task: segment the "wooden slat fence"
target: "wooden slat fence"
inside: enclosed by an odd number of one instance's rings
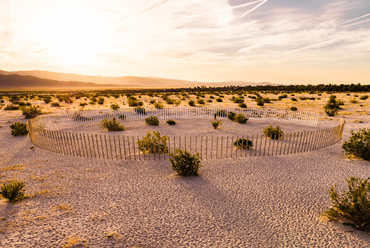
[[[36,146],[57,153],[82,157],[107,159],[112,160],[163,160],[169,158],[169,153],[173,152],[177,149],[187,150],[192,153],[199,153],[201,158],[206,160],[211,159],[234,158],[257,156],[270,156],[290,154],[305,152],[315,150],[335,144],[341,139],[345,123],[344,119],[336,126],[319,130],[288,133],[284,134],[282,138],[278,140],[273,140],[260,134],[245,136],[172,136],[167,138],[167,144],[168,152],[162,153],[143,153],[139,148],[138,141],[144,137],[117,135],[93,134],[66,132],[45,128],[45,123],[40,122],[36,119],[28,121],[28,127],[32,143]],[[251,140],[254,146],[250,149],[243,149],[234,147],[234,142],[240,138],[245,138]]]

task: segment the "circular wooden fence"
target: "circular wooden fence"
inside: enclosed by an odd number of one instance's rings
[[[318,117],[316,113],[281,110],[255,109],[192,107],[171,107],[173,108],[155,109],[146,108],[142,109],[101,110],[87,111],[78,111],[60,114],[55,114],[40,116],[29,121],[28,126],[32,143],[38,147],[57,153],[75,156],[119,160],[157,160],[168,159],[170,153],[178,149],[188,150],[192,153],[198,153],[202,159],[214,159],[259,156],[268,156],[290,154],[315,150],[335,144],[341,139],[345,122],[342,118],[337,125],[317,130],[285,133],[281,139],[274,140],[261,134],[225,136],[171,136],[166,138],[167,149],[161,153],[150,153],[141,151],[137,142],[144,137],[134,136],[128,136],[121,132],[110,135],[93,133],[78,133],[61,130],[60,128],[81,126],[86,127],[95,124],[106,118],[124,118],[128,120],[144,119],[150,115],[154,115],[161,119],[202,118],[213,119],[216,114],[218,118],[227,118],[227,113],[232,112],[237,114],[241,113],[248,117],[250,121],[267,121],[273,123],[284,123],[316,127],[318,123]],[[234,142],[240,138],[244,138],[252,141],[253,147],[249,149],[242,149],[234,147]]]

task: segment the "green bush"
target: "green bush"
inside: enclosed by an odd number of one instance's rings
[[[191,101],[188,101],[189,106],[195,107],[193,106],[195,106],[195,102],[193,100],[189,100]]]
[[[352,129],[351,132],[351,136],[349,140],[344,142],[344,143],[342,147],[347,155],[353,155],[357,157],[363,158],[365,160],[370,160],[370,129],[365,128],[361,129],[356,134]]]
[[[14,123],[10,126],[11,130],[11,134],[14,136],[22,135],[26,135],[28,134],[27,125],[19,122],[15,122],[17,123]]]
[[[4,109],[5,110],[19,110],[20,107],[15,105],[6,105]]]
[[[338,110],[340,109],[341,100],[336,100],[336,96],[335,95],[331,95],[327,103],[324,107],[324,110],[328,116],[336,116],[334,115],[338,114]]]
[[[269,127],[265,128],[263,132],[265,136],[270,138],[274,140],[278,140],[279,139],[283,136],[283,131],[279,128],[281,127],[277,126],[274,128],[270,125]]]
[[[199,104],[205,104],[204,100],[202,99],[198,99],[197,102]]]
[[[101,105],[104,104],[104,98],[100,97],[99,98],[97,102],[97,103]]]
[[[253,145],[253,144],[251,140],[243,138],[241,138],[237,139],[234,143],[234,146],[245,149],[249,149],[254,146]]]
[[[264,103],[261,99],[257,98],[256,99],[257,105],[260,106],[264,106]]]
[[[170,153],[169,155],[173,158],[170,158],[171,166],[172,164],[172,169],[176,171],[179,175],[185,176],[198,175],[199,168],[203,167],[200,163],[200,158],[199,153],[193,154],[195,155],[189,154],[191,153],[186,150],[176,149],[175,153]]]
[[[352,178],[346,179],[348,186],[348,190],[339,195],[337,191],[337,185],[332,186],[329,191],[332,207],[322,215],[326,217],[330,220],[335,220],[343,218],[351,222],[349,224],[360,230],[368,230],[370,226],[370,178],[365,179],[350,177]]]
[[[291,111],[297,111],[297,108],[293,106],[293,107],[290,108]]]
[[[118,118],[122,120],[125,120],[126,118],[126,116],[122,114],[121,115],[120,114]]]
[[[234,112],[229,112],[227,116],[228,118],[229,119],[233,121],[235,121],[236,115]]]
[[[147,135],[142,138],[142,139],[137,141],[138,146],[140,151],[144,153],[166,153],[168,152],[168,148],[167,144],[168,136],[161,136],[159,132],[153,131],[151,134],[150,131],[147,131]]]
[[[92,119],[89,118],[84,116],[79,112],[74,112],[71,118],[76,121],[88,121]]]
[[[222,123],[222,121],[220,120],[213,120],[211,123],[214,129],[217,129]]]
[[[217,116],[223,117],[227,117],[228,115],[226,110],[217,110],[216,113]]]
[[[159,124],[159,120],[157,116],[150,116],[146,118],[145,121],[147,125],[154,125],[158,126]]]
[[[164,106],[161,101],[157,101],[159,102],[154,103],[154,107],[157,109],[163,109]]]
[[[110,131],[122,131],[126,128],[123,127],[125,126],[121,124],[114,118],[110,120],[106,119],[103,119],[100,124],[101,127],[104,128],[108,129]]]
[[[170,119],[165,122],[169,125],[176,125],[176,122],[173,120]]]
[[[291,98],[292,101],[299,101],[295,98]]]
[[[220,98],[217,98],[216,101],[218,102],[222,102],[224,101]]]
[[[4,184],[1,186],[1,190],[0,195],[11,202],[24,199],[24,194],[25,190],[23,189],[25,186],[24,182],[12,182],[8,184]]]
[[[244,115],[243,114],[239,114],[235,116],[235,121],[241,124],[245,124],[249,119]]]
[[[241,108],[247,108],[247,105],[244,103],[240,103],[237,105]]]
[[[25,118],[29,119],[34,118],[38,115],[41,114],[41,110],[42,108],[38,105],[34,106],[30,106],[28,107],[24,106],[19,109],[23,112],[22,113],[25,117]]]
[[[360,97],[360,100],[366,100],[370,97],[368,95],[364,95]]]
[[[120,106],[116,103],[112,104],[111,103],[110,107],[112,110],[116,110],[120,109]]]
[[[60,107],[60,104],[57,102],[51,102],[51,107]]]
[[[138,114],[146,115],[146,111],[145,108],[141,107],[136,107],[135,106],[134,111]]]
[[[267,97],[265,97],[264,99],[263,97],[263,102],[266,103],[270,103],[271,101],[271,99]]]

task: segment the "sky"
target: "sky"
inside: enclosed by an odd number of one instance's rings
[[[207,82],[238,80],[284,84],[344,84],[355,83],[370,84],[370,4],[368,0],[311,0],[307,1],[289,0],[134,0],[0,0],[0,69],[9,71],[24,70],[41,70],[89,75],[160,77]]]

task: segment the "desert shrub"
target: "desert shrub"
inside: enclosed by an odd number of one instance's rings
[[[51,102],[52,101],[51,97],[46,97],[42,99],[44,100],[43,101],[47,104]]]
[[[244,103],[240,103],[237,105],[241,108],[247,108],[247,105]]]
[[[235,120],[236,116],[237,115],[233,112],[229,112],[227,116],[228,118],[229,119],[233,121]]]
[[[332,205],[330,209],[326,211],[323,215],[330,220],[335,220],[343,218],[351,222],[349,224],[360,230],[368,230],[370,226],[370,178],[364,179],[352,177],[346,180],[348,185],[348,191],[343,192],[342,194],[338,194],[337,189],[337,185],[332,186],[329,191],[330,196]]]
[[[105,128],[109,130],[110,131],[122,131],[126,128],[123,127],[125,126],[121,124],[114,118],[110,120],[106,119],[103,119],[100,123],[101,128]]]
[[[20,107],[15,105],[6,105],[4,109],[5,110],[19,110]]]
[[[249,149],[254,146],[253,145],[253,144],[251,140],[243,138],[241,138],[237,139],[234,143],[234,146],[239,147],[237,148]]]
[[[235,116],[235,121],[241,124],[245,124],[249,119],[244,115],[243,114],[239,114]]]
[[[147,117],[145,120],[146,124],[149,125],[154,125],[158,126],[159,124],[159,120],[157,116],[152,116],[154,115]]]
[[[157,101],[155,100],[150,100],[149,103],[151,104],[153,104]]]
[[[360,131],[355,133],[352,129],[351,132],[351,136],[349,140],[344,142],[342,146],[342,147],[347,155],[354,155],[354,156],[362,158],[366,160],[370,160],[370,129],[365,128],[358,130]]]
[[[88,121],[92,119],[89,118],[84,116],[79,112],[74,112],[71,118],[76,121]]]
[[[126,116],[122,114],[121,115],[120,114],[118,118],[122,120],[125,120],[126,118]]]
[[[195,107],[193,106],[195,106],[195,102],[193,100],[189,100],[191,101],[188,101],[189,106]]]
[[[360,100],[366,100],[370,97],[368,95],[364,95],[360,97]]]
[[[298,98],[301,100],[307,100],[307,97],[302,97],[304,96]]]
[[[190,152],[186,150],[176,149],[175,153],[170,153],[169,155],[171,156],[170,160],[172,167],[172,169],[176,171],[179,175],[186,176],[198,175],[199,168],[203,167],[200,163],[200,158],[199,153],[194,154],[194,155],[190,154]]]
[[[169,125],[176,125],[176,122],[173,120],[170,119],[165,122]]]
[[[57,102],[51,102],[51,107],[60,107],[60,104]]]
[[[19,122],[17,122],[13,123],[10,127],[11,129],[11,133],[13,136],[26,135],[28,134],[27,125]]]
[[[283,132],[279,126],[277,126],[274,128],[270,125],[269,127],[265,128],[263,132],[265,136],[270,138],[274,140],[278,140],[279,139],[283,136]]]
[[[207,102],[212,103],[212,100],[208,99],[210,100],[207,100]]]
[[[21,109],[23,115],[28,119],[33,118],[40,114],[41,114],[41,107],[38,105],[34,106],[25,107],[27,106],[25,106],[20,108],[20,111]]]
[[[23,189],[25,186],[24,182],[12,182],[8,184],[3,184],[1,187],[0,195],[11,202],[24,199],[24,194],[25,190]]]
[[[263,102],[266,103],[270,103],[271,101],[271,99],[267,97],[265,97],[264,99],[263,97]]]
[[[291,98],[292,101],[299,101],[295,98]]]
[[[348,102],[353,103],[357,103],[358,101],[354,98],[353,98]]]
[[[202,99],[198,99],[197,102],[199,104],[205,104],[204,100]]]
[[[256,98],[256,102],[258,106],[264,106],[264,103],[262,99],[260,98]]]
[[[110,107],[112,110],[116,110],[120,109],[120,106],[116,103],[112,104],[111,103]]]
[[[154,107],[157,109],[163,109],[164,106],[161,101],[157,101],[159,102],[154,103]]]
[[[217,98],[216,100],[217,102],[221,102],[224,101],[220,98]]]
[[[222,121],[220,120],[213,120],[211,123],[214,129],[217,129],[222,123]]]
[[[213,97],[211,94],[210,99],[215,99],[214,96]]]
[[[141,107],[135,107],[134,110],[137,114],[141,114],[146,115],[146,111],[145,108]]]
[[[137,141],[138,146],[140,151],[144,153],[167,153],[168,151],[167,140],[168,142],[168,136],[161,136],[159,132],[153,131],[152,132],[148,131],[147,130],[147,134],[142,139]]]
[[[335,95],[331,95],[327,103],[324,107],[324,109],[327,115],[330,116],[335,116],[340,108],[340,101],[336,100],[336,96]]]
[[[293,106],[293,107],[290,108],[291,111],[297,111],[297,108]]]
[[[217,116],[223,117],[227,117],[227,115],[228,115],[226,110],[224,110],[220,109],[222,110],[217,110],[216,113]]]
[[[287,94],[283,94],[283,95],[278,96],[278,100],[281,100],[288,97]]]

